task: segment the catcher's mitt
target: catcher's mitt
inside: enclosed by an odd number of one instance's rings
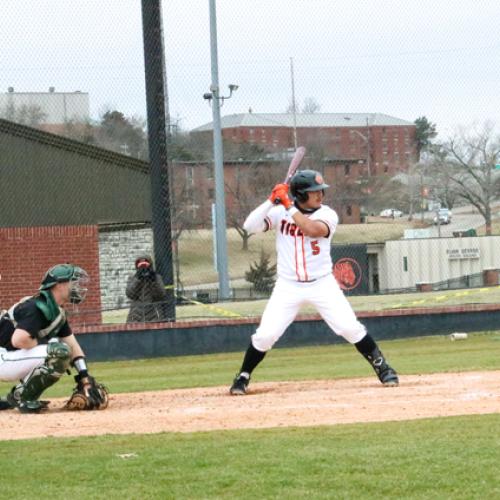
[[[107,388],[103,385],[99,383],[91,376],[83,377],[83,378],[78,375],[74,377],[77,384],[70,398],[65,405],[65,409],[70,410],[102,410],[108,407],[109,401],[109,394]]]

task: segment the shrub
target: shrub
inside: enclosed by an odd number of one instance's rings
[[[245,271],[245,279],[252,284],[255,291],[262,292],[271,292],[275,281],[274,277],[276,274],[276,265],[271,265],[270,260],[270,256],[262,250],[261,252],[259,261],[255,261],[250,267],[249,271]]]

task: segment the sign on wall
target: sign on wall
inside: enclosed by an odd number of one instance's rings
[[[452,249],[446,249],[447,256],[449,260],[475,259],[480,259],[480,249],[477,247],[468,247],[470,248]]]
[[[333,264],[333,273],[340,286],[346,295],[369,294],[369,288],[367,244],[354,244],[352,245],[334,245],[331,252]]]

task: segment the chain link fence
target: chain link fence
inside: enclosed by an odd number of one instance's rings
[[[258,0],[244,5],[219,2],[217,14],[224,171],[227,248],[230,300],[237,301],[267,298],[270,290],[246,279],[252,266],[266,277],[275,261],[274,234],[249,235],[242,227],[247,214],[267,197],[273,185],[283,180],[292,154],[299,144],[308,148],[304,166],[320,171],[330,186],[324,201],[338,212],[341,222],[333,241],[334,272],[348,296],[423,291],[426,285],[435,290],[498,285],[497,216],[498,175],[490,178],[492,189],[486,204],[492,209],[486,214],[443,180],[443,155],[439,167],[431,145],[437,143],[435,120],[457,125],[478,117],[491,118],[488,98],[491,89],[458,75],[451,90],[439,87],[440,76],[428,72],[430,67],[495,71],[496,52],[481,42],[466,50],[454,46],[432,52],[416,33],[405,33],[380,11],[341,13],[327,0],[287,2]],[[141,0],[87,0],[34,2],[19,0],[0,18],[0,39],[3,47],[0,98],[0,308],[7,308],[23,296],[34,293],[46,269],[58,262],[76,262],[93,276],[89,299],[79,312],[83,322],[127,321],[131,302],[164,303],[152,290],[139,297],[128,290],[139,256],[150,256],[154,267],[161,271],[163,263],[153,262],[159,254],[172,264],[172,276],[161,275],[163,289],[171,293],[177,307],[220,301],[214,222],[216,200],[212,113],[213,99],[207,99],[211,81],[209,0],[163,2],[165,139],[167,156],[162,167],[168,178],[168,197],[158,192],[150,166],[144,41],[159,34],[144,23]],[[471,116],[442,108],[449,92],[477,96]],[[373,14],[387,39],[379,55],[360,31]],[[159,207],[168,212],[168,239],[157,239],[166,221],[154,219]],[[156,312],[144,321],[174,320],[172,312]],[[500,158],[490,155],[484,175],[491,175]],[[452,208],[452,220],[440,220],[439,208]],[[455,15],[465,23],[471,14],[464,6]],[[498,144],[497,135],[490,129],[491,143]],[[439,103],[429,107],[429,96]]]

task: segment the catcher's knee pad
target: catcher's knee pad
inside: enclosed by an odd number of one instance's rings
[[[12,391],[12,395],[15,401],[19,402],[26,401],[36,401],[45,390],[59,380],[64,373],[69,368],[71,356],[71,349],[67,344],[59,342],[50,342],[47,346],[47,355],[43,364],[34,368]]]
[[[46,360],[46,363],[33,369],[31,373],[26,376],[18,385],[14,387],[12,393],[13,397],[17,402],[30,401],[36,401],[45,390],[59,380],[62,374],[54,371],[54,369],[48,365]]]
[[[62,342],[49,342],[47,348],[47,352],[46,365],[53,369],[55,375],[59,374],[61,377],[68,368],[69,368],[71,359],[71,348],[66,344]]]

